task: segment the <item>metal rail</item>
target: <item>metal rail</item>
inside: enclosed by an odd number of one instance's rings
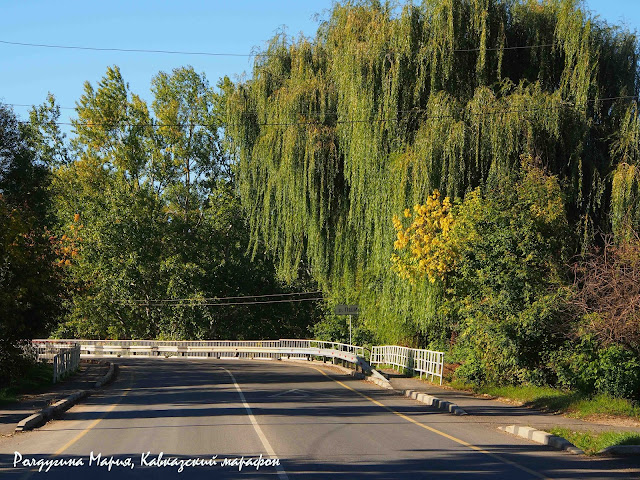
[[[439,383],[442,384],[443,376],[444,353],[442,352],[420,349],[415,349],[392,345],[387,345],[383,346],[373,346],[370,361],[371,364],[384,364],[391,365],[400,369],[406,369],[415,372],[419,372],[420,379],[424,373],[425,377],[430,376],[432,383],[436,377],[440,379]]]
[[[242,358],[263,359],[304,358],[308,359],[312,357],[333,358],[351,363],[365,371],[369,371],[370,367],[364,357],[364,347],[340,343],[305,339],[260,340],[244,341],[221,340],[215,341],[167,341],[145,340],[89,340],[47,339],[32,341],[37,346],[45,346],[50,349],[65,348],[72,342],[78,342],[83,357],[104,356],[186,357],[191,358]]]
[[[53,364],[53,373],[52,382],[55,384],[64,376],[77,370],[80,362],[81,348],[79,344],[70,342],[51,344],[38,341],[34,341],[33,344],[36,349],[38,361],[44,360]]]

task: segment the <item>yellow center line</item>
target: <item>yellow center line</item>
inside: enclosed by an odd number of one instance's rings
[[[130,371],[130,376],[129,387],[125,389],[116,402],[110,405],[108,409],[104,411],[100,417],[96,419],[74,438],[69,441],[48,457],[52,458],[61,454],[77,442],[104,419],[110,412],[114,410],[119,403],[124,399],[132,389],[134,376]],[[28,480],[33,474],[33,473],[38,471],[36,466],[23,476],[20,480]]]
[[[131,373],[130,376],[129,387],[125,389],[116,402],[113,403],[108,409],[104,411],[100,417],[96,419],[74,438],[68,442],[55,452],[54,452],[53,456],[60,455],[66,450],[78,441],[103,420],[110,412],[114,410],[117,406],[128,394],[132,390],[133,380],[133,376]]]
[[[436,434],[451,440],[459,444],[486,455],[494,459],[525,472],[537,478],[545,480],[548,478],[541,474],[524,466],[477,446],[427,425],[393,409],[340,381],[333,378],[323,371],[315,367],[309,366],[306,368],[311,368],[319,372],[323,375],[349,390],[368,400],[378,406],[418,426]]]

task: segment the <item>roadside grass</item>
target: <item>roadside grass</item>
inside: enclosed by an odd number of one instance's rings
[[[43,363],[39,363],[30,367],[24,375],[7,386],[0,388],[0,405],[4,405],[18,401],[20,395],[40,392],[52,384],[53,366]]]
[[[640,422],[640,406],[628,399],[616,398],[606,394],[588,395],[580,392],[563,390],[551,387],[526,385],[514,386],[475,386],[456,381],[448,382],[449,387],[461,390],[471,391],[478,394],[482,394],[514,400],[527,406],[546,411],[566,414],[571,417],[580,418],[599,416],[624,417]]]
[[[622,398],[618,398],[605,394],[590,395],[575,391],[564,390],[546,386],[523,385],[513,386],[478,386],[466,383],[453,379],[449,379],[445,377],[444,385],[457,390],[469,391],[478,394],[482,394],[514,401],[520,403],[525,406],[556,413],[561,413],[574,418],[601,417],[621,417],[640,422],[640,405],[634,401]],[[393,370],[398,371],[395,366],[380,364],[376,368],[380,370]],[[413,372],[406,370],[398,373],[410,376]]]
[[[605,448],[616,445],[640,445],[640,434],[632,432],[622,432],[610,431],[604,432],[582,431],[576,431],[564,428],[557,428],[549,429],[549,433],[565,438],[588,455],[595,455],[600,451]]]

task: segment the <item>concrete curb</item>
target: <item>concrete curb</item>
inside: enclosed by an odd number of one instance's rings
[[[15,431],[20,432],[27,431],[40,426],[56,416],[66,411],[77,403],[91,394],[89,390],[80,390],[63,399],[56,402],[50,406],[43,409],[39,412],[31,415],[20,421],[17,425]],[[100,388],[113,379],[116,369],[115,364],[111,361],[107,374],[95,383],[95,389]]]
[[[411,390],[404,390],[404,396],[408,397],[423,403],[459,416],[464,415],[468,415],[466,411],[454,403],[442,400],[438,398],[428,394]]]
[[[374,369],[372,369],[372,375],[366,380],[386,389],[392,390],[405,396],[425,404],[458,416],[467,415],[467,412],[456,404],[446,401],[425,393],[411,390],[395,390],[388,379]]]
[[[598,452],[598,455],[617,456],[636,456],[640,455],[640,445],[615,445],[605,448]]]
[[[376,370],[372,368],[371,373],[367,380],[381,387],[386,389],[393,390],[392,386],[388,379]]]
[[[384,389],[393,390],[393,387],[389,385],[382,380],[379,379],[375,377],[370,377],[366,379],[366,380],[379,386]]]
[[[57,402],[50,406],[45,408],[39,412],[28,417],[19,422],[15,430],[17,432],[30,430],[39,426],[45,423],[52,418],[69,409],[79,401],[89,395],[89,391],[85,390],[75,392],[75,393]]]
[[[353,369],[341,366],[342,365],[333,364],[329,362],[323,362],[314,360],[306,361],[308,360],[287,359],[283,359],[280,361],[284,362],[303,366],[307,366],[312,365],[320,367],[326,367],[330,369],[334,369],[338,370],[347,375],[353,376],[357,379],[363,379],[365,375],[360,372],[357,372]],[[265,360],[266,361],[272,361],[270,360]]]
[[[102,387],[113,379],[116,369],[114,362],[110,362],[108,372],[101,379],[96,382],[94,388],[100,388]]]
[[[550,446],[560,450],[566,451],[569,453],[579,455],[584,455],[583,451],[565,439],[540,430],[535,429],[531,427],[512,425],[504,427],[498,427],[499,430],[530,440],[534,442]]]

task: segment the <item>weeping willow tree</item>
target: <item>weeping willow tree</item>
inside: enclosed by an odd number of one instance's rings
[[[426,343],[423,332],[443,330],[429,328],[442,321],[435,308],[442,293],[436,284],[411,285],[398,279],[389,266],[394,243],[393,215],[416,203],[422,203],[434,188],[455,199],[518,168],[522,155],[538,158],[563,181],[569,217],[581,244],[588,243],[594,230],[610,228],[608,211],[613,210],[616,228],[638,222],[638,110],[629,97],[638,95],[638,44],[635,35],[594,18],[575,0],[426,0],[419,7],[411,4],[402,7],[375,1],[337,3],[313,40],[277,34],[256,58],[252,79],[237,85],[228,102],[227,134],[235,147],[242,200],[247,209],[255,249],[265,247],[277,260],[281,277],[291,280],[307,265],[332,302],[359,302],[363,321],[377,333],[379,341]]]

